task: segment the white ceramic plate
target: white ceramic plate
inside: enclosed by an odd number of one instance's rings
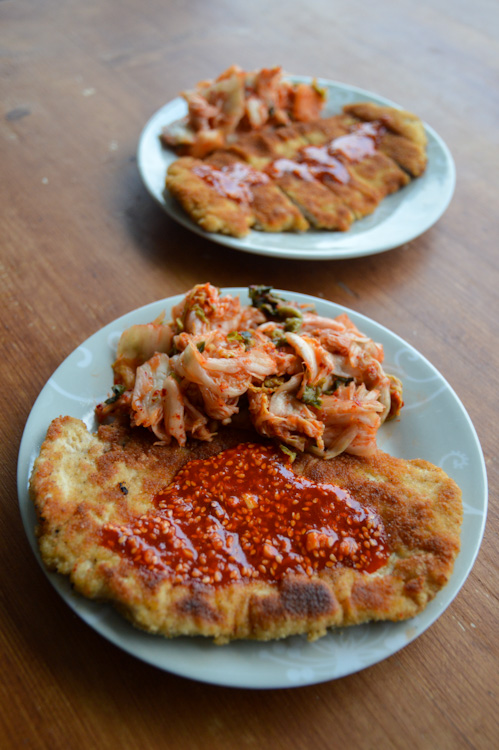
[[[424,458],[442,467],[462,487],[464,504],[462,547],[450,582],[420,615],[406,622],[371,624],[332,631],[324,638],[312,643],[297,636],[276,643],[235,642],[225,646],[216,646],[201,637],[169,640],[143,633],[133,628],[108,605],[87,600],[73,593],[66,577],[47,572],[49,579],[64,599],[81,618],[102,635],[129,653],[159,668],[200,681],[237,687],[268,688],[300,686],[329,680],[353,673],[389,657],[425,631],[449,605],[467,578],[479,549],[486,519],[487,484],[484,460],[474,428],[461,402],[445,380],[423,356],[393,333],[365,317],[333,303],[300,294],[279,292],[300,302],[315,303],[318,314],[332,317],[346,311],[360,328],[384,346],[386,369],[403,379],[405,405],[400,419],[384,425],[379,432],[379,446],[393,455],[406,458]],[[61,364],[40,393],[27,422],[21,444],[18,465],[18,487],[20,508],[25,529],[34,553],[41,564],[35,536],[36,517],[28,492],[29,476],[50,421],[61,414],[82,418],[90,429],[95,430],[94,406],[109,394],[112,377],[111,367],[120,333],[132,324],[149,322],[183,298],[179,296],[150,304],[120,318],[90,337]],[[245,288],[231,288],[224,291],[241,297],[242,302],[249,302]]]
[[[372,215],[354,223],[348,232],[309,231],[303,234],[289,233],[269,233],[250,231],[249,235],[241,239],[205,232],[191,220],[169,194],[164,195],[164,185],[167,168],[177,157],[174,152],[162,146],[159,139],[162,128],[184,117],[187,111],[185,101],[180,96],[159,109],[147,123],[140,137],[137,157],[139,170],[147,189],[169,215],[185,227],[216,242],[242,251],[275,257],[301,259],[339,259],[357,257],[378,253],[398,247],[423,233],[437,221],[446,209],[453,195],[455,184],[455,169],[452,157],[445,143],[431,127],[425,124],[428,141],[428,165],[424,175],[384,200]],[[361,101],[371,101],[379,104],[397,107],[393,102],[358,88],[335,82],[319,79],[319,84],[328,90],[328,98],[324,116],[339,113],[344,104]],[[290,80],[310,82],[311,78],[292,76]]]

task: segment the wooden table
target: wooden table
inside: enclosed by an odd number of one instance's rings
[[[497,91],[499,6],[486,0],[449,3],[443,0],[330,3],[323,0],[286,3],[176,0],[44,2],[6,0],[0,4],[1,160],[1,464],[3,493],[0,510],[2,591],[1,626],[0,747],[5,748],[287,748],[492,748],[498,742],[497,699],[497,468],[498,306],[498,102]],[[120,651],[82,622],[56,594],[34,559],[23,530],[17,502],[16,461],[24,425],[39,391],[62,360],[92,333],[127,311],[208,280],[222,287],[262,282],[330,299],[366,315],[396,332],[424,354],[456,390],[478,431],[488,468],[492,505],[479,558],[459,595],[433,626],[403,650],[368,669],[335,681],[288,690],[249,690],[210,686],[160,671]],[[270,258],[234,251],[187,231],[165,215],[144,190],[136,165],[136,145],[143,125],[156,109],[198,80],[215,76],[234,61],[248,69],[280,63],[287,71],[338,80],[376,92],[415,111],[441,135],[454,155],[457,169],[456,193],[445,215],[422,236],[390,252],[349,260],[307,261]]]

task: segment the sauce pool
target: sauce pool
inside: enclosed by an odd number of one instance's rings
[[[175,583],[200,582],[213,585],[252,580],[277,581],[290,572],[311,576],[323,569],[345,566],[372,573],[387,562],[389,551],[383,523],[374,510],[359,503],[347,491],[333,485],[315,482],[295,474],[290,464],[276,448],[262,445],[245,443],[224,451],[210,459],[190,461],[176,476],[171,485],[154,498],[153,510],[126,525],[107,524],[102,531],[102,543],[131,561],[142,572],[171,577]]]

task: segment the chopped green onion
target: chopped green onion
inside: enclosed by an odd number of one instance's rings
[[[196,316],[196,317],[204,322],[207,322],[206,314],[200,306],[196,304],[192,307],[192,311]]]
[[[125,386],[121,384],[117,384],[112,386],[113,395],[103,402],[107,405],[110,405],[116,402],[125,391],[126,390]]]
[[[231,332],[227,334],[227,341],[237,341],[244,344],[246,349],[248,349],[252,343],[253,339],[250,331],[245,331],[239,332],[235,331],[231,331]]]
[[[303,394],[301,399],[303,403],[309,404],[318,408],[322,405],[322,401],[320,397],[321,393],[320,387],[305,386]]]
[[[288,455],[292,463],[296,458],[297,454],[297,453],[288,448],[287,446],[281,443],[279,446],[280,450],[287,455]]]

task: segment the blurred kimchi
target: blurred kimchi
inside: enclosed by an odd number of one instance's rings
[[[201,81],[194,89],[182,92],[182,97],[187,101],[188,113],[185,118],[164,128],[161,134],[161,142],[181,154],[201,158],[228,143],[232,134],[259,129],[265,126],[285,125],[295,121],[307,122],[318,118],[326,100],[326,92],[315,80],[311,83],[293,83],[284,78],[281,67],[266,68],[251,72],[244,71],[234,64],[214,80]]]

